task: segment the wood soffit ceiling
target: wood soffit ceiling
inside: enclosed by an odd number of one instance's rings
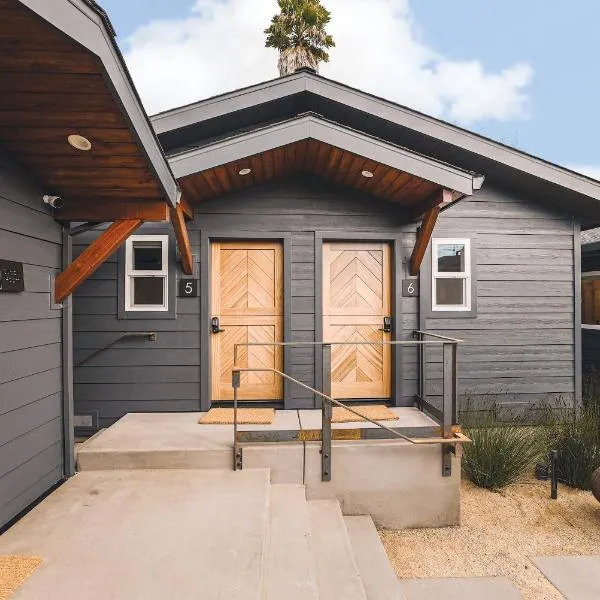
[[[189,202],[196,203],[212,199],[228,193],[271,181],[280,180],[292,175],[305,172],[323,177],[344,186],[351,187],[406,207],[412,207],[429,197],[437,190],[442,189],[439,185],[338,148],[315,140],[304,140],[204,171],[183,178],[179,180],[183,193]],[[238,172],[247,168],[251,169],[251,173],[242,176]],[[373,172],[373,177],[369,178],[362,176],[363,171]]]
[[[14,0],[0,0],[0,78],[2,85],[0,96],[0,143],[27,168],[36,175],[41,186],[49,193],[62,196],[68,200],[91,202],[110,199],[116,201],[142,200],[165,201],[165,195],[126,119],[119,104],[112,95],[101,64],[97,58]],[[67,143],[67,136],[76,133],[84,136],[92,142],[92,149],[86,152],[74,149]]]

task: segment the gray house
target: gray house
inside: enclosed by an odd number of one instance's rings
[[[118,49],[106,14],[91,0],[0,0],[0,511],[0,528],[73,471],[73,427],[89,433],[107,426],[129,412],[201,411],[231,401],[231,369],[235,365],[277,369],[315,389],[322,389],[321,346],[279,346],[280,342],[333,342],[331,384],[333,397],[359,402],[383,401],[394,406],[422,405],[439,416],[443,374],[441,351],[389,346],[380,342],[411,340],[425,331],[462,339],[458,365],[461,398],[481,407],[535,407],[542,401],[581,398],[580,230],[600,221],[600,183],[456,127],[305,71],[147,118]],[[270,373],[244,373],[240,400],[292,409],[318,406],[313,394]]]
[[[105,427],[128,412],[203,410],[230,402],[234,344],[325,341],[347,343],[333,349],[332,390],[334,397],[364,402],[384,400],[394,406],[412,406],[420,394],[434,407],[439,406],[442,378],[441,351],[429,351],[424,358],[425,389],[419,389],[419,356],[417,348],[351,347],[350,342],[408,340],[419,330],[462,338],[458,368],[462,406],[529,409],[550,401],[576,401],[581,397],[580,230],[600,215],[600,183],[465,130],[303,70],[295,74],[156,115],[151,121],[184,195],[193,263],[193,277],[182,276],[168,227],[145,226],[77,291],[75,302],[75,413],[92,428]],[[253,346],[237,360],[239,366],[274,367],[318,390],[321,383],[320,348]],[[312,408],[318,405],[312,394],[268,376],[245,380],[241,400],[266,402],[287,408]],[[91,232],[77,240],[87,244],[97,233]]]

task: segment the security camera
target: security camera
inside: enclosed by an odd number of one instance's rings
[[[56,196],[44,195],[43,198],[43,202],[51,207],[56,210],[60,209],[64,207],[64,201],[60,196]]]

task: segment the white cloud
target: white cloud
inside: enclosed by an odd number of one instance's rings
[[[331,50],[331,63],[322,66],[321,73],[328,77],[433,115],[467,125],[487,119],[506,120],[528,117],[527,87],[533,76],[532,68],[525,63],[512,64],[499,72],[489,72],[479,60],[456,61],[436,52],[421,41],[407,0],[326,0],[333,17],[330,27],[338,46]],[[264,47],[264,30],[277,8],[275,0],[196,0],[193,10],[186,18],[153,22],[139,28],[127,41],[126,59],[148,111],[152,113],[277,77],[277,52]]]
[[[600,166],[596,165],[567,165],[567,168],[580,173],[597,180],[600,181]]]

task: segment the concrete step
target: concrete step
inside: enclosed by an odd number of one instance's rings
[[[368,600],[361,580],[338,500],[315,500],[308,502],[311,536],[311,543],[316,567],[319,595],[320,600]]]
[[[344,519],[358,568],[368,600],[404,600],[396,575],[388,559],[371,516],[346,516]]]
[[[319,600],[315,567],[310,545],[310,524],[304,486],[292,484],[272,485],[264,573],[263,600]]]
[[[210,470],[130,470],[80,473],[66,482],[0,537],[0,555],[25,555],[43,557],[43,563],[16,593],[15,600],[139,600],[199,600],[262,600],[262,568],[268,516],[270,483],[268,471],[250,470],[239,472]]]

